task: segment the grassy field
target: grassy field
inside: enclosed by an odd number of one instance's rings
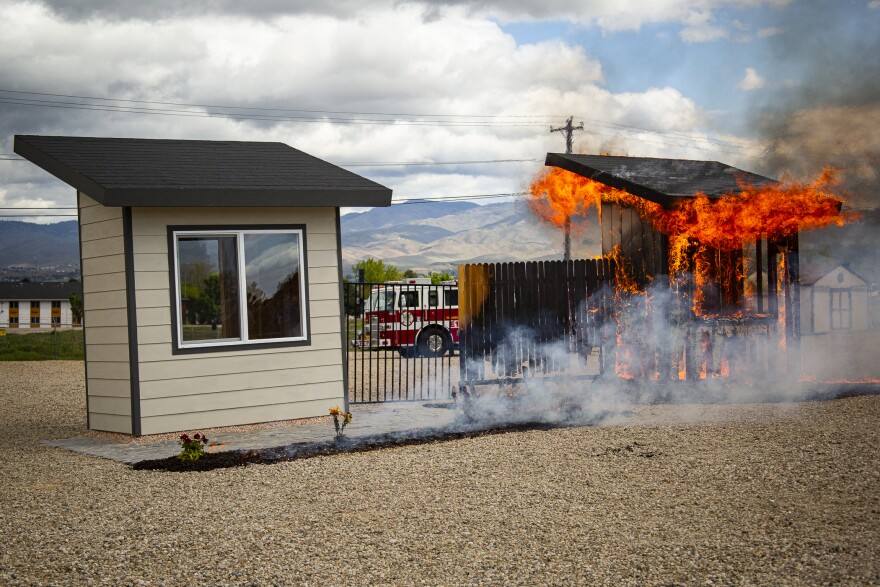
[[[84,360],[83,332],[80,328],[76,330],[59,330],[47,332],[32,332],[28,330],[22,330],[18,332],[7,330],[5,336],[0,336],[0,361],[21,361],[44,360]]]

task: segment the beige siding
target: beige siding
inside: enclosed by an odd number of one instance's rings
[[[328,399],[319,399],[292,403],[252,406],[218,410],[207,410],[142,418],[142,434],[156,434],[169,431],[194,430],[206,428],[293,419],[326,415],[328,407]],[[328,390],[328,395],[335,393]]]
[[[339,291],[334,208],[265,208],[243,209],[139,208],[133,210],[133,237],[138,326],[138,346],[142,423],[142,434],[148,434],[325,415],[327,408],[343,401],[342,358],[340,344]],[[249,224],[305,224],[306,228],[310,330],[311,344],[303,346],[225,351],[178,355],[172,353],[171,294],[168,273],[168,226],[213,225],[245,226]]]
[[[82,243],[83,266],[82,267],[88,367],[89,420],[91,429],[131,433],[131,392],[126,305],[126,285],[124,269],[124,254],[122,209],[102,206],[81,192],[79,199],[81,210],[80,236]]]

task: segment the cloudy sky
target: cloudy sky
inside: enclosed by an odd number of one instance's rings
[[[481,196],[521,192],[541,165],[547,151],[565,151],[564,136],[549,131],[570,116],[586,127],[575,135],[575,152],[714,159],[764,174],[815,174],[827,163],[843,167],[854,203],[876,206],[880,143],[880,0],[392,0],[386,1],[242,0],[124,2],[116,0],[0,1],[0,137],[0,208],[73,206],[74,190],[12,154],[13,134],[282,141],[392,187],[395,200]],[[63,220],[64,210],[44,210],[40,221]]]

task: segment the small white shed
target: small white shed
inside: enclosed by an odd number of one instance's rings
[[[820,334],[839,331],[863,331],[871,328],[868,306],[868,285],[866,281],[844,265],[839,265],[830,269],[826,267],[815,271],[801,271],[801,334]]]
[[[14,151],[77,189],[85,325],[88,428],[139,435],[326,415],[328,407],[346,402],[345,328],[342,324],[340,206],[390,206],[391,189],[281,143],[30,136],[16,136]]]

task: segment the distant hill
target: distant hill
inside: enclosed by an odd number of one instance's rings
[[[484,205],[433,202],[422,204],[398,205],[342,217],[343,263],[346,274],[354,263],[369,257],[381,259],[402,269],[411,269],[421,272],[446,270],[455,273],[460,263],[556,259],[562,257],[562,232],[537,220],[522,202],[509,202]],[[573,256],[593,256],[599,253],[598,231],[580,231],[573,240]]]
[[[18,221],[1,221],[0,226],[0,268],[18,265],[39,266],[79,264],[78,226],[76,221],[68,221],[51,224],[40,224]]]
[[[394,206],[345,215],[341,218],[344,272],[348,274],[353,264],[368,257],[381,259],[400,268],[423,272],[447,270],[454,273],[459,263],[559,259],[562,254],[562,235],[560,230],[538,221],[523,202],[506,202],[481,206],[466,202],[432,202]],[[800,238],[802,267],[845,264],[870,282],[880,283],[880,209],[865,212],[859,223],[802,233]],[[47,225],[16,221],[0,222],[0,276],[17,274],[5,271],[9,266],[44,266],[78,265],[79,253],[76,221],[70,221]],[[586,220],[581,219],[572,237],[572,253],[575,259],[599,255],[599,236],[595,215],[593,211]]]

